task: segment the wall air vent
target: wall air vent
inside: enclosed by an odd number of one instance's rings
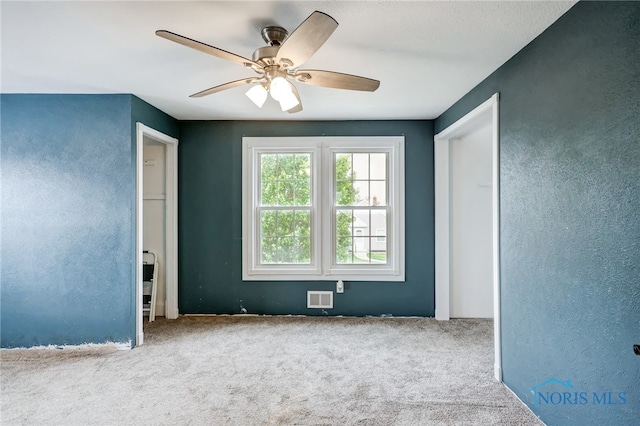
[[[307,308],[318,308],[333,309],[333,291],[307,291]]]

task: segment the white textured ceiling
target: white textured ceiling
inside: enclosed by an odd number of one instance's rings
[[[574,1],[460,2],[404,1],[222,1],[34,2],[1,2],[0,6],[2,63],[1,87],[2,93],[131,93],[178,119],[207,119],[270,120],[422,119],[435,118],[542,32],[573,5]],[[338,21],[339,27],[322,47],[302,68],[324,69],[380,79],[381,87],[373,93],[315,87],[296,83],[305,109],[297,114],[282,113],[272,99],[260,110],[244,96],[245,88],[239,87],[198,99],[187,96],[206,88],[256,74],[239,65],[219,59],[155,36],[155,29],[165,29],[249,58],[256,48],[264,46],[259,30],[266,25],[281,25],[291,32],[314,10],[325,12]]]

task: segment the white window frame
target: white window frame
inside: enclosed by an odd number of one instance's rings
[[[348,137],[324,137],[243,137],[242,186],[243,213],[242,222],[242,272],[244,281],[314,281],[343,279],[349,281],[405,281],[405,261],[404,196],[405,189],[404,170],[404,136]],[[333,155],[343,152],[364,153],[384,152],[388,154],[388,188],[387,201],[389,208],[386,238],[389,242],[387,264],[335,264],[334,242],[335,236],[334,201],[335,187]],[[259,187],[259,158],[261,153],[311,153],[312,174],[311,203],[311,265],[260,265],[258,217]]]

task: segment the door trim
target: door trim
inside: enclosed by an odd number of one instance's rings
[[[165,232],[166,244],[165,277],[166,290],[165,295],[165,317],[169,319],[175,319],[179,316],[178,305],[178,209],[177,203],[178,197],[177,171],[178,167],[178,140],[138,122],[136,126],[136,249],[135,253],[136,275],[135,303],[136,309],[136,346],[144,344],[143,325],[142,296],[143,287],[142,276],[143,228],[143,175],[144,163],[143,154],[144,138],[147,137],[166,145],[166,168],[165,172],[166,186],[166,211]]]
[[[492,214],[493,290],[494,312],[494,350],[495,354],[494,371],[494,376],[498,381],[502,381],[501,359],[500,306],[500,272],[499,227],[500,223],[499,210],[499,93],[495,93],[492,97],[438,134],[434,136],[435,232],[435,315],[437,320],[449,320],[450,316],[450,160],[451,141],[463,135],[477,120],[481,120],[485,114],[490,114],[492,123]]]

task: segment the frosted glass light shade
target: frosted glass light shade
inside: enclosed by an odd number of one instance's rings
[[[289,90],[288,94],[287,94],[280,100],[279,101],[282,111],[287,111],[292,108],[293,108],[299,104],[300,102],[291,90]]]
[[[261,84],[256,84],[245,93],[248,98],[255,104],[260,108],[264,105],[265,101],[266,101],[268,92]]]
[[[284,77],[276,77],[270,82],[269,91],[273,99],[277,101],[280,101],[286,97],[291,92],[291,88],[289,84]]]

